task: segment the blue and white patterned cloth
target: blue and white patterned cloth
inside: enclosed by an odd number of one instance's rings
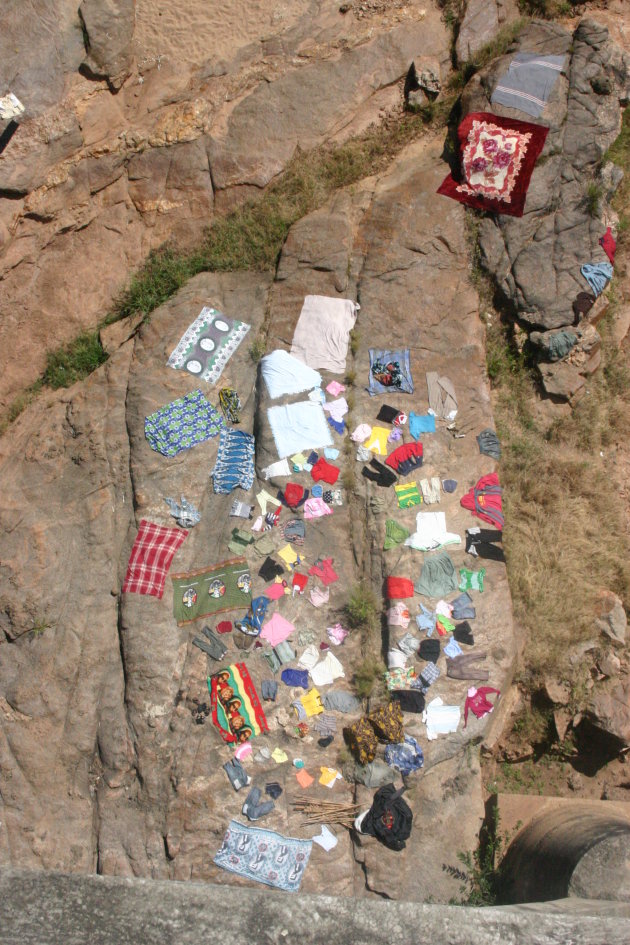
[[[220,414],[208,401],[200,390],[196,390],[166,405],[145,419],[145,436],[152,449],[166,456],[174,456],[183,450],[188,449],[217,435],[224,427],[223,419]]]
[[[237,821],[231,820],[221,846],[214,859],[214,863],[221,868],[258,882],[291,892],[298,890],[312,850],[312,841],[288,837],[264,829],[242,825]]]
[[[411,374],[409,349],[393,350],[385,350],[369,349],[369,358],[370,362],[368,391],[371,397],[378,393],[413,393],[414,387]]]
[[[245,490],[249,490],[252,486],[255,474],[254,465],[255,439],[253,435],[241,430],[229,429],[223,429],[221,433],[217,458],[215,466],[211,473],[213,480],[214,492],[218,494],[226,494],[239,486]]]
[[[424,758],[422,750],[419,743],[411,736],[405,734],[403,743],[392,743],[387,745],[385,749],[385,759],[388,765],[397,769],[402,775],[406,776],[423,767],[424,763]]]

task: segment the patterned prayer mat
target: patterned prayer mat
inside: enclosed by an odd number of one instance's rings
[[[216,383],[229,359],[236,350],[250,329],[251,325],[227,317],[212,307],[204,307],[199,315],[186,331],[166,363],[175,369],[184,369],[210,383]]]
[[[274,832],[250,826],[245,826],[232,819],[229,825],[222,844],[214,859],[217,866],[252,880],[287,891],[293,892],[298,890],[312,850],[312,841],[283,836]]]
[[[212,716],[213,723],[220,733],[223,740],[229,743],[243,742],[268,730],[267,722],[256,690],[244,662],[229,666],[208,678],[207,683],[211,698]]]
[[[201,618],[236,609],[247,610],[251,603],[251,579],[249,567],[244,557],[237,557],[206,568],[172,575],[173,587],[173,607],[178,626],[182,626]]]

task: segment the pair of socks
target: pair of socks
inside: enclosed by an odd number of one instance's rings
[[[242,812],[250,821],[256,821],[261,817],[269,813],[274,809],[275,805],[273,800],[261,801],[262,793],[259,788],[253,787],[250,791],[243,805]]]
[[[369,466],[362,467],[362,475],[369,480],[374,482],[381,487],[388,487],[397,482],[397,478],[395,474],[376,459],[374,457]]]

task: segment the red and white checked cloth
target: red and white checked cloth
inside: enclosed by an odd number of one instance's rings
[[[189,531],[161,526],[146,520],[141,520],[137,536],[132,549],[122,590],[129,593],[136,593],[155,596],[162,599],[166,576],[175,553],[188,535]]]

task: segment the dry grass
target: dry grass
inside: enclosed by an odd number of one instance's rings
[[[626,510],[613,480],[611,463],[616,443],[625,443],[630,432],[630,378],[620,355],[612,351],[606,321],[602,327],[606,368],[588,380],[588,392],[571,414],[549,424],[535,414],[536,380],[525,358],[518,354],[505,327],[496,322],[488,328],[488,359],[495,392],[495,416],[503,450],[500,470],[506,518],[504,538],[515,617],[527,632],[521,677],[529,690],[534,689],[546,674],[568,681],[579,695],[582,667],[571,665],[568,656],[577,642],[593,637],[594,596],[601,587],[615,591],[623,600],[630,601],[630,543]]]

